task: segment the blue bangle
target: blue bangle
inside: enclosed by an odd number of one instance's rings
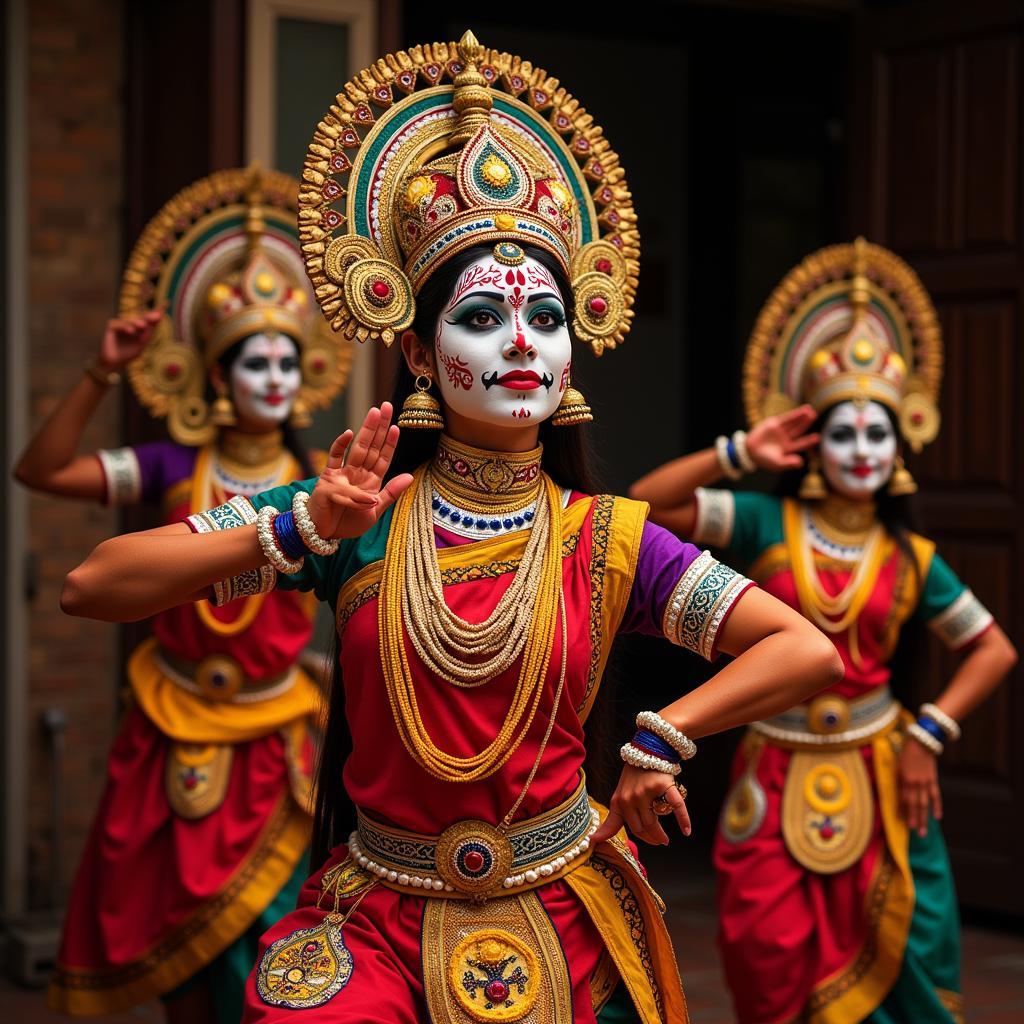
[[[933,720],[925,716],[922,716],[917,719],[917,724],[941,743],[945,743],[947,738],[940,725]]]
[[[278,515],[273,522],[273,531],[279,546],[287,558],[295,560],[310,553],[300,535],[296,526],[293,512],[289,510]]]
[[[727,442],[726,447],[726,452],[730,462],[734,469],[739,470],[743,468],[736,450],[734,441],[731,437]]]
[[[632,742],[646,751],[675,763],[679,763],[679,753],[658,735],[646,729],[638,729]]]

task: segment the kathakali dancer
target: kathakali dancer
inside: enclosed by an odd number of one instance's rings
[[[1015,661],[1015,650],[989,613],[925,538],[908,530],[907,499],[917,488],[900,455],[900,436],[915,452],[936,438],[942,357],[940,329],[931,301],[914,272],[892,252],[860,240],[819,250],[790,272],[761,311],[748,350],[742,383],[751,430],[720,437],[714,447],[661,467],[634,485],[631,493],[652,502],[652,518],[680,534],[735,554],[763,588],[802,613],[830,636],[844,661],[844,679],[814,700],[753,724],[735,758],[732,787],[721,817],[714,855],[718,875],[720,944],[740,1024],[899,1022],[961,1022],[958,919],[951,871],[939,826],[941,803],[936,762],[946,744],[960,737],[959,721],[991,693]],[[911,715],[892,697],[889,666],[902,628],[911,618],[926,623],[945,645],[966,655],[940,695]],[[722,476],[734,479],[757,468],[789,472],[789,497],[706,488]]]
[[[107,785],[69,901],[59,959],[49,994],[51,1007],[73,1014],[106,1014],[162,995],[172,1019],[207,1020],[215,1007],[222,1022],[238,1021],[244,985],[261,932],[292,907],[304,877],[311,822],[312,727],[322,713],[319,688],[297,663],[311,636],[315,605],[296,592],[262,593],[256,578],[241,581],[229,595],[239,600],[222,608],[203,600],[162,611],[128,663],[131,702],[110,754]],[[167,523],[317,471],[326,453],[311,460],[294,439],[293,427],[308,424],[310,409],[327,405],[344,384],[354,347],[324,325],[303,267],[295,221],[299,183],[288,176],[255,168],[219,171],[173,197],[146,228],[126,264],[118,318],[109,322],[98,356],[32,440],[16,471],[22,481],[43,492],[116,504],[154,503]],[[172,439],[77,455],[87,420],[125,367],[139,401],[155,416],[166,417]]]
[[[629,325],[639,254],[634,210],[619,161],[588,114],[553,78],[517,58],[481,46],[468,32],[460,44],[432,44],[387,56],[349,82],[316,129],[303,174],[299,219],[307,266],[324,313],[344,336],[402,341],[398,430],[390,402],[370,410],[358,432],[339,436],[319,477],[268,490],[188,521],[145,536],[129,535],[106,542],[66,580],[65,605],[81,615],[128,618],[217,588],[225,598],[251,577],[287,593],[312,591],[335,611],[340,654],[318,782],[314,865],[295,911],[268,931],[247,994],[246,1020],[387,1022],[594,1021],[623,980],[614,1009],[649,1023],[687,1020],[686,1004],[659,899],[640,870],[621,825],[648,842],[667,843],[658,814],[672,815],[689,830],[679,765],[695,751],[693,738],[782,710],[837,678],[841,666],[832,645],[800,616],[716,560],[646,521],[647,505],[592,491],[580,433],[591,412],[570,382],[573,338],[599,352],[620,343]],[[680,683],[666,683],[667,707],[640,713],[634,738],[606,756],[626,761],[609,813],[589,799],[582,770],[586,722],[616,632],[658,633],[712,659],[720,651],[737,656],[706,684],[679,698]],[[358,808],[357,830],[343,833],[338,811],[345,792]]]

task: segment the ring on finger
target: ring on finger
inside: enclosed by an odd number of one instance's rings
[[[678,790],[683,799],[685,799],[688,791],[683,784],[679,783],[672,787],[652,802],[652,809],[654,813],[660,816],[665,816],[674,813],[675,809],[666,799],[667,793],[674,789]]]

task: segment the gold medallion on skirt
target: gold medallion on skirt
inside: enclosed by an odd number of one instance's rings
[[[165,768],[165,788],[170,808],[179,817],[192,820],[207,816],[219,807],[224,799],[230,777],[233,747],[226,744],[195,744],[173,743],[168,750]]]
[[[793,751],[784,786],[782,805],[782,831],[788,850],[799,863],[815,873],[832,874],[846,869],[861,857],[869,842],[872,829],[874,806],[871,788],[862,754],[857,748],[843,751]]]

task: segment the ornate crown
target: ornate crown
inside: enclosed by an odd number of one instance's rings
[[[414,320],[416,292],[437,267],[464,249],[483,243],[539,245],[557,259],[572,282],[576,312],[573,329],[597,354],[620,343],[629,329],[638,274],[639,238],[630,194],[617,157],[583,108],[550,76],[517,57],[482,47],[468,31],[459,44],[437,43],[387,55],[347,83],[316,130],[308,150],[299,199],[299,226],[306,266],[322,310],[334,330],[361,341],[380,337],[387,345]]]
[[[312,292],[304,275],[295,224],[298,184],[290,176],[254,167],[224,170],[196,182],[170,199],[145,228],[129,257],[123,276],[119,307],[122,316],[166,305],[166,311],[149,346],[128,366],[129,378],[139,400],[155,417],[167,416],[169,433],[180,443],[199,446],[212,440],[216,432],[207,398],[207,369],[236,342],[253,333],[278,332],[290,335],[302,349],[303,384],[298,400],[306,409],[326,407],[345,384],[353,354],[350,342],[332,333],[315,313]]]
[[[748,418],[751,423],[808,401],[819,413],[842,401],[879,401],[897,414],[903,436],[916,452],[936,438],[940,422],[937,402],[942,372],[942,340],[936,313],[924,287],[909,266],[890,251],[859,238],[854,243],[827,247],[810,255],[787,275],[765,304],[754,327],[744,364],[743,389]]]

